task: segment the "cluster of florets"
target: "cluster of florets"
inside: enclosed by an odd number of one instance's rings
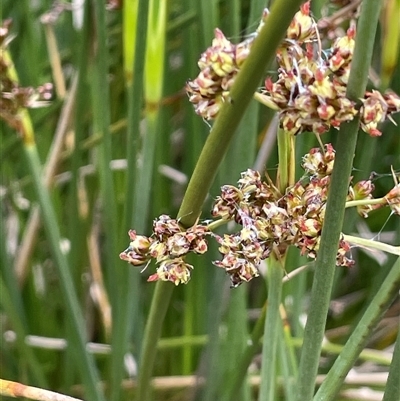
[[[52,84],[48,83],[37,88],[29,87],[21,87],[15,79],[12,72],[10,70],[11,62],[7,55],[6,50],[11,40],[9,32],[11,25],[11,20],[9,19],[4,21],[0,28],[0,117],[7,122],[7,124],[19,131],[20,125],[18,114],[21,108],[30,108],[39,107],[48,104],[47,101],[52,97]]]
[[[198,254],[204,254],[207,250],[207,243],[204,237],[210,233],[206,225],[196,225],[185,231],[180,226],[178,220],[173,219],[166,215],[162,215],[157,219],[153,221],[153,232],[152,236],[148,237],[141,235],[137,235],[134,230],[130,230],[129,234],[131,241],[129,246],[125,251],[120,254],[120,258],[130,263],[135,266],[139,266],[150,262],[153,258],[157,264],[157,268],[156,273],[150,276],[148,281],[155,281],[159,279],[173,282],[176,286],[180,283],[187,283],[190,278],[190,273],[193,268],[193,266],[185,262],[184,257],[190,252]]]
[[[187,82],[186,89],[189,96],[189,101],[195,105],[195,110],[197,114],[208,120],[215,119],[224,101],[229,101],[229,92],[235,77],[244,61],[247,57],[253,39],[249,39],[236,45],[230,42],[219,29],[215,29],[215,38],[213,39],[212,46],[205,51],[201,56],[198,65],[201,71],[195,80]]]
[[[344,122],[350,121],[359,113],[363,130],[373,136],[382,135],[377,127],[379,123],[390,117],[392,113],[400,111],[400,98],[392,92],[383,95],[376,91],[366,93],[359,110],[355,102],[345,97],[355,42],[355,29],[351,27],[345,36],[337,38],[330,49],[323,51],[319,48],[320,44],[317,25],[310,15],[310,5],[308,1],[300,7],[300,11],[296,13],[286,33],[286,37],[277,51],[278,77],[274,82],[270,77],[265,80],[265,86],[260,96],[264,104],[280,112],[280,126],[292,134],[298,134],[304,131],[310,131],[320,134],[324,133],[331,127],[338,128]],[[216,117],[223,102],[229,99],[229,90],[240,67],[247,56],[254,39],[258,35],[259,28],[251,38],[236,45],[228,41],[220,31],[216,29],[216,36],[211,47],[203,54],[199,62],[201,71],[198,77],[186,85],[189,99],[195,106],[196,113],[209,120]],[[265,11],[260,27],[268,21],[268,12]]]
[[[213,216],[234,220],[244,228],[238,233],[217,238],[221,245],[219,249],[223,257],[222,261],[214,262],[217,266],[222,267],[230,274],[233,285],[237,285],[258,275],[258,267],[261,261],[269,256],[272,252],[283,255],[290,244],[299,248],[303,254],[315,259],[318,250],[325,212],[325,208],[331,172],[335,154],[331,145],[327,145],[325,153],[317,149],[313,149],[303,158],[303,167],[310,176],[298,182],[287,190],[285,194],[281,194],[273,184],[262,181],[260,174],[252,170],[245,171],[238,183],[238,187],[224,186],[220,195],[217,199],[212,212]],[[341,238],[337,258],[337,266],[351,266],[354,262],[346,256],[351,247]]]
[[[392,92],[381,94],[377,91],[367,92],[358,111],[355,103],[346,97],[346,92],[354,46],[355,28],[350,28],[345,36],[337,39],[329,51],[324,52],[325,58],[319,57],[316,61],[314,55],[315,51],[314,44],[310,43],[311,35],[303,41],[286,41],[278,51],[277,60],[279,65],[278,78],[274,83],[270,78],[266,78],[264,93],[265,103],[280,111],[280,123],[282,128],[293,134],[298,134],[304,131],[309,131],[321,134],[327,131],[331,127],[338,129],[343,122],[351,121],[359,113],[362,130],[374,137],[382,134],[376,127],[393,113],[400,111],[400,98]]]
[[[177,284],[188,282],[193,267],[185,262],[184,258],[190,251],[200,255],[207,251],[206,236],[212,236],[217,240],[222,259],[212,262],[229,274],[233,288],[258,276],[260,263],[273,253],[278,257],[284,255],[288,246],[293,245],[300,249],[301,253],[311,258],[316,258],[320,244],[321,232],[323,228],[328,191],[335,158],[335,152],[331,144],[326,144],[324,150],[317,148],[312,149],[302,158],[302,166],[305,171],[305,176],[282,194],[267,176],[264,181],[259,172],[250,169],[242,173],[237,186],[229,185],[222,186],[220,195],[216,198],[212,211],[212,216],[227,221],[234,221],[242,227],[237,233],[220,235],[212,234],[208,225],[197,224],[187,230],[182,229],[178,221],[165,215],[160,216],[153,224],[153,234],[149,237],[138,235],[132,229],[129,233],[131,242],[128,248],[120,254],[121,259],[125,260],[136,266],[143,265],[154,259],[157,265],[157,272],[149,277],[148,281],[164,280]],[[400,185],[396,182],[394,188],[378,203],[371,205],[374,186],[370,180],[366,180],[349,187],[347,201],[361,201],[357,208],[360,215],[366,218],[370,211],[388,204],[394,213],[400,215]],[[341,236],[336,261],[337,266],[351,266],[355,263],[349,256],[350,246]]]

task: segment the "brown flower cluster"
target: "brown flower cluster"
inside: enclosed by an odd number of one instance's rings
[[[188,81],[186,85],[186,90],[189,96],[189,101],[195,105],[195,112],[199,115],[208,120],[214,119],[225,101],[229,101],[229,91],[236,75],[244,61],[247,58],[253,38],[251,38],[236,45],[230,42],[219,29],[215,29],[215,38],[213,39],[212,46],[205,51],[201,56],[198,65],[201,71],[196,79],[192,81]]]
[[[135,266],[148,264],[153,258],[157,265],[156,273],[150,276],[148,281],[170,281],[176,284],[188,282],[193,267],[185,262],[184,258],[190,251],[200,255],[207,251],[206,235],[214,237],[218,243],[222,259],[212,262],[218,267],[223,268],[230,277],[232,286],[235,287],[259,275],[258,268],[261,262],[273,253],[279,257],[284,254],[288,246],[293,245],[300,249],[301,253],[315,259],[319,248],[331,175],[335,158],[335,152],[331,144],[326,144],[325,149],[313,148],[302,158],[302,165],[306,175],[282,195],[267,176],[264,181],[259,172],[250,169],[242,173],[237,186],[229,185],[222,186],[220,195],[216,198],[212,211],[213,217],[228,221],[233,220],[242,227],[238,232],[221,236],[211,233],[210,226],[197,224],[185,231],[180,226],[178,220],[163,215],[153,222],[153,234],[149,237],[138,235],[132,229],[129,233],[131,241],[129,246],[119,257]],[[360,201],[357,210],[361,216],[366,217],[370,211],[386,205],[390,207],[394,214],[400,215],[400,184],[395,180],[395,187],[376,204],[371,204],[374,187],[370,178],[349,186],[347,201]],[[336,262],[337,266],[351,266],[355,263],[348,255],[351,246],[341,238],[339,242]]]
[[[225,219],[233,219],[244,227],[239,233],[216,238],[221,245],[219,249],[223,257],[222,261],[214,262],[218,266],[224,268],[231,277],[232,283],[235,286],[258,275],[258,267],[261,261],[269,256],[273,251],[277,254],[283,254],[289,245],[294,245],[300,249],[302,254],[315,259],[319,246],[321,233],[323,225],[327,195],[334,158],[334,151],[331,145],[327,145],[324,153],[319,149],[313,149],[303,158],[303,167],[310,176],[305,182],[298,182],[283,195],[270,183],[263,182],[259,173],[251,170],[244,173],[238,183],[238,187],[228,186],[222,187],[221,195],[217,199],[212,212],[213,216]],[[351,266],[354,262],[345,255],[350,249],[350,245],[341,239],[337,256],[337,265],[344,266]]]
[[[323,51],[320,47],[318,27],[310,15],[310,5],[308,1],[300,7],[300,11],[296,13],[286,33],[286,37],[277,52],[278,76],[275,81],[268,77],[265,82],[265,87],[260,95],[264,104],[279,111],[281,127],[293,134],[310,131],[320,134],[325,132],[331,127],[338,128],[344,122],[351,121],[355,115],[360,114],[362,130],[373,136],[382,135],[377,127],[379,123],[390,117],[392,113],[400,112],[400,99],[393,91],[382,95],[377,91],[367,92],[361,102],[360,108],[346,96],[347,86],[354,47],[355,28],[350,28],[345,36],[336,38],[331,48]],[[211,47],[203,54],[199,62],[201,72],[195,80],[189,81],[186,88],[189,95],[189,99],[195,106],[196,113],[208,120],[216,117],[223,102],[229,100],[229,90],[239,69],[249,52],[252,43],[258,32],[260,27],[251,38],[235,45],[228,41],[220,30],[216,30],[216,36]],[[268,22],[268,12],[265,10],[261,25]]]
[[[37,88],[29,87],[21,87],[16,80],[15,75],[11,69],[12,64],[7,52],[7,48],[11,40],[10,34],[11,20],[9,19],[3,22],[0,28],[0,117],[9,125],[13,128],[18,130],[20,126],[18,114],[21,108],[31,108],[40,107],[47,104],[52,95],[52,84],[48,83]]]
[[[204,254],[207,250],[207,244],[204,237],[210,233],[206,225],[196,225],[185,231],[180,228],[178,220],[173,219],[166,215],[161,215],[158,219],[153,222],[153,232],[152,236],[148,237],[136,234],[135,230],[130,230],[129,234],[131,241],[129,246],[125,251],[120,254],[120,258],[130,263],[135,266],[139,266],[150,262],[151,258],[155,260],[158,266],[155,274],[149,277],[148,281],[158,281],[156,280],[170,281],[177,285],[180,283],[187,283],[190,279],[190,273],[193,268],[193,266],[185,262],[184,256],[191,252],[198,254]]]

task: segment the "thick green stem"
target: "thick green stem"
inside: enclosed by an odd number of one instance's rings
[[[310,308],[305,329],[304,340],[301,357],[298,384],[297,401],[310,401],[313,396],[327,314],[333,283],[337,250],[344,217],[345,204],[356,143],[359,124],[359,119],[357,118],[347,124],[343,124],[339,132],[337,141],[335,162],[331,182],[325,217],[325,223],[323,228],[320,248],[318,253],[310,303]],[[350,99],[356,100],[362,96],[365,90],[372,51],[381,2],[373,0],[364,0],[358,27],[356,45],[348,85],[347,94]]]
[[[379,321],[388,306],[398,291],[400,284],[400,258],[398,258],[373,299],[370,303],[359,323],[345,345],[339,356],[329,371],[324,381],[315,396],[313,401],[330,401],[334,400],[346,376],[356,361],[373,329]]]

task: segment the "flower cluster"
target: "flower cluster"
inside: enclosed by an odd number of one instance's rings
[[[247,57],[253,39],[249,39],[236,45],[232,44],[219,29],[215,29],[215,38],[213,39],[212,46],[205,51],[201,56],[198,65],[201,71],[195,80],[187,82],[186,89],[189,96],[189,101],[195,105],[195,112],[199,115],[208,120],[215,119],[224,101],[229,101],[229,92],[235,77],[243,62]]]
[[[323,51],[320,47],[318,27],[310,15],[310,5],[307,1],[295,15],[277,52],[278,76],[274,82],[269,76],[265,81],[265,87],[259,95],[258,99],[268,106],[279,111],[281,127],[293,134],[310,131],[320,134],[325,132],[331,127],[338,129],[343,122],[350,121],[359,113],[362,129],[372,136],[382,135],[377,125],[400,110],[400,99],[393,91],[382,95],[377,91],[367,92],[359,105],[346,97],[346,93],[354,47],[355,28],[349,28],[345,36],[336,38],[331,48]],[[203,54],[199,62],[200,74],[194,81],[189,81],[186,88],[189,95],[189,99],[195,106],[196,113],[208,120],[216,117],[223,102],[229,100],[229,90],[239,69],[249,52],[252,42],[259,32],[259,28],[252,37],[236,45],[228,41],[220,30],[216,30],[216,36],[211,47]],[[265,11],[260,27],[268,22],[268,12]]]
[[[223,268],[230,277],[232,286],[235,287],[258,276],[260,263],[273,253],[279,257],[284,255],[288,246],[293,245],[300,249],[301,253],[315,259],[319,248],[331,175],[335,158],[335,152],[331,144],[327,144],[324,149],[313,148],[302,158],[302,165],[306,175],[282,194],[269,179],[263,180],[259,172],[249,169],[242,173],[237,186],[225,185],[221,187],[221,193],[216,199],[211,213],[213,217],[228,221],[234,221],[242,227],[237,233],[218,235],[212,233],[209,226],[197,224],[185,231],[180,226],[178,221],[165,215],[160,216],[153,224],[153,234],[149,237],[138,235],[132,229],[129,233],[131,242],[128,248],[120,254],[120,258],[136,266],[143,265],[154,259],[158,265],[156,273],[149,277],[149,281],[163,280],[175,283],[187,283],[193,267],[185,262],[184,258],[190,251],[201,255],[207,251],[206,235],[214,237],[218,243],[222,259],[212,262],[218,267]],[[367,217],[370,211],[386,205],[390,207],[394,214],[400,215],[400,184],[395,180],[395,187],[379,201],[372,198],[374,187],[370,178],[349,186],[347,201],[355,201],[360,216]],[[355,263],[348,255],[351,247],[342,236],[339,241],[336,262],[337,266],[351,266]]]
[[[201,70],[197,78],[187,83],[186,90],[189,96],[189,101],[194,104],[196,113],[207,120],[212,120],[216,117],[222,105],[225,101],[229,101],[229,91],[240,68],[247,57],[250,51],[251,46],[261,28],[265,23],[270,12],[265,8],[261,22],[255,33],[236,45],[230,42],[219,29],[215,29],[215,37],[211,45],[201,56],[198,65]],[[311,39],[315,37],[314,21],[307,15],[305,17],[305,12],[298,12],[294,18],[287,31],[287,39],[293,41]],[[309,5],[307,2],[301,9],[309,9]]]
[[[223,256],[222,261],[214,262],[218,266],[224,268],[231,277],[234,286],[250,279],[258,275],[258,265],[273,252],[282,255],[290,244],[299,248],[303,254],[315,259],[319,246],[321,233],[323,225],[327,195],[334,156],[332,145],[327,145],[326,151],[322,152],[318,149],[313,149],[303,158],[303,167],[310,176],[307,182],[298,182],[283,195],[271,184],[263,182],[259,173],[249,170],[242,174],[238,187],[224,186],[220,195],[217,199],[212,212],[213,216],[225,219],[233,219],[244,227],[239,233],[216,238],[221,245],[219,250]],[[354,262],[345,255],[350,249],[350,245],[341,238],[337,258],[337,265],[344,266],[351,266]]]
[[[47,83],[37,88],[29,87],[21,87],[14,78],[14,74],[11,70],[12,65],[6,50],[11,40],[10,35],[11,20],[9,19],[4,21],[0,28],[0,118],[6,121],[8,125],[18,130],[20,127],[20,123],[18,114],[21,108],[29,108],[40,107],[48,104],[48,100],[52,97],[52,84]]]
[[[148,281],[155,281],[159,279],[173,282],[176,286],[180,283],[187,283],[190,278],[190,273],[193,267],[184,261],[184,256],[191,252],[198,254],[204,254],[207,250],[207,244],[204,237],[209,233],[207,226],[201,225],[196,225],[183,232],[177,219],[173,219],[166,215],[161,215],[158,219],[153,222],[153,235],[148,237],[136,234],[135,230],[130,230],[129,234],[131,241],[129,246],[125,251],[120,254],[120,258],[130,263],[135,266],[139,266],[149,262],[153,258],[158,265],[157,272],[149,277]]]
[[[392,114],[400,111],[400,97],[393,92],[389,92],[382,95],[379,91],[374,90],[371,92],[366,92],[365,96],[362,100],[363,105],[360,110],[361,122],[361,128],[372,136],[380,136],[382,132],[377,129],[378,124],[384,121],[392,115]]]

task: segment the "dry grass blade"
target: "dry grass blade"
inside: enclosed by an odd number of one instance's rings
[[[81,401],[79,399],[62,394],[39,388],[29,386],[16,382],[0,379],[0,395],[17,398],[18,397],[22,397],[34,400],[43,401]]]

